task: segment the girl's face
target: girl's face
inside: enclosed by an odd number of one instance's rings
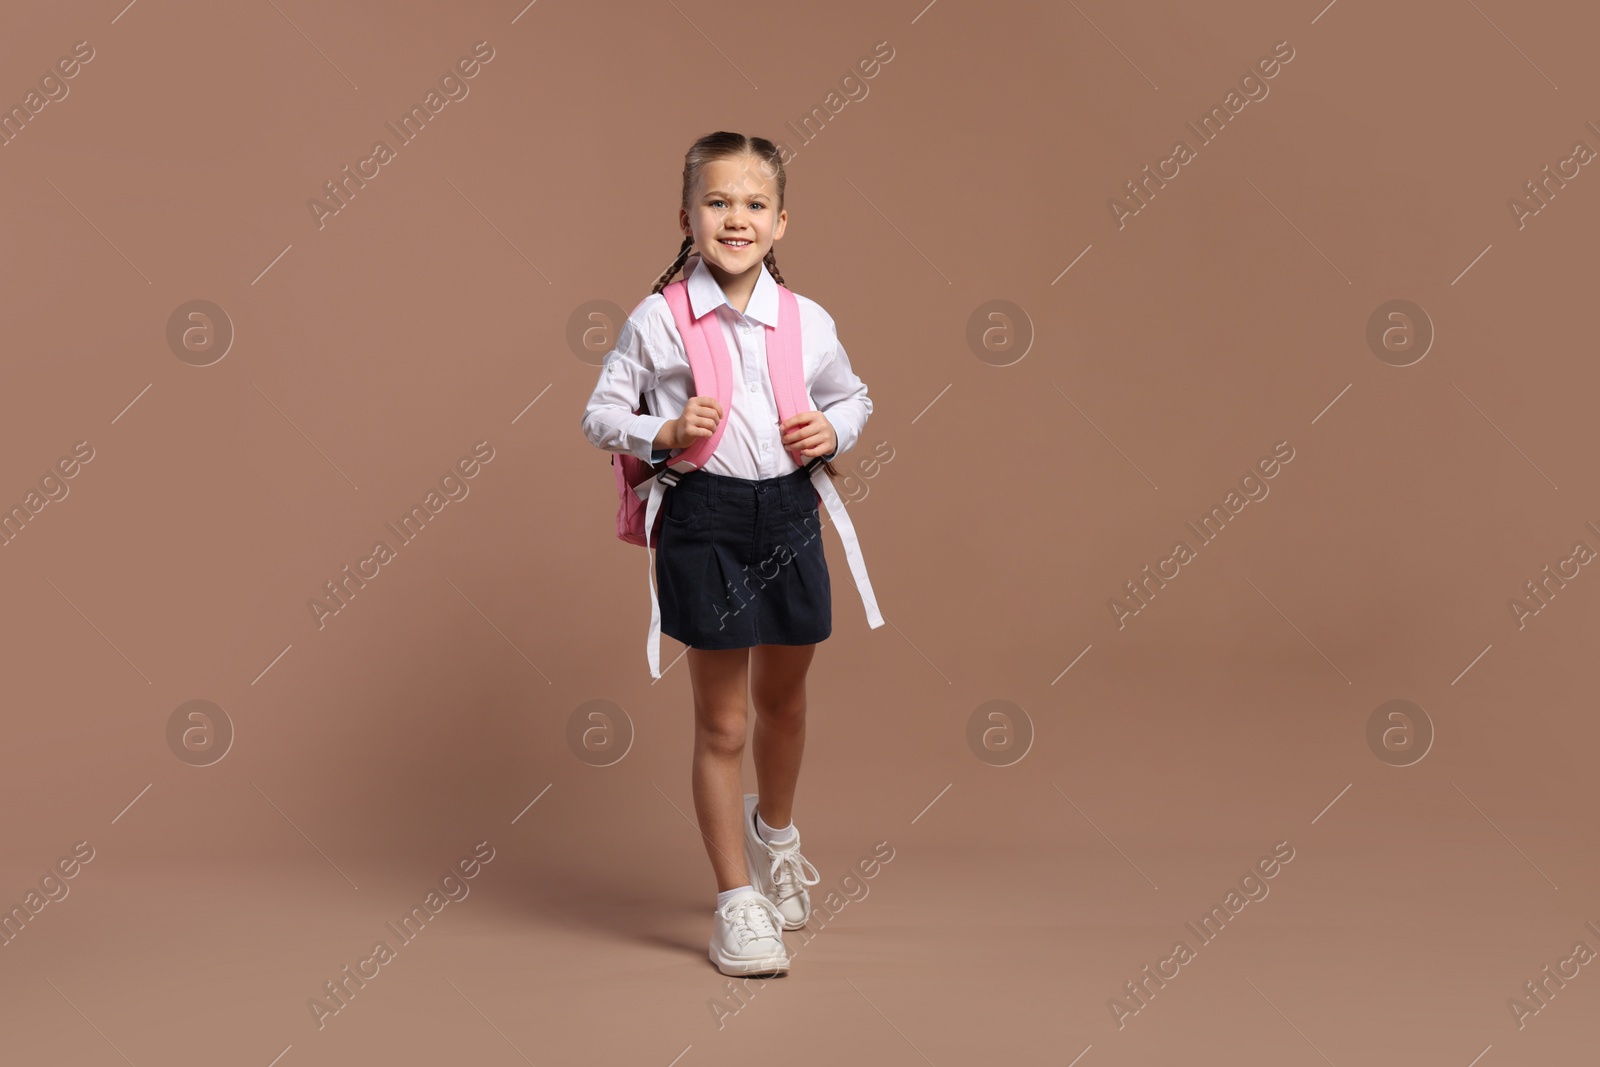
[[[757,156],[713,160],[702,168],[695,192],[687,210],[680,210],[680,224],[686,236],[693,236],[695,249],[707,264],[729,275],[739,275],[758,268],[775,240],[782,237],[786,224],[786,212],[777,209],[776,182]]]

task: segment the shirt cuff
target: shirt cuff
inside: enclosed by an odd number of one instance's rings
[[[834,405],[833,409],[826,413],[836,432],[836,449],[829,459],[854,447],[858,441],[864,427],[865,418],[862,403],[842,403]]]
[[[642,413],[635,415],[624,431],[629,447],[629,454],[646,462],[654,464],[660,461],[669,450],[655,448],[654,441],[660,427],[670,420],[666,417]]]

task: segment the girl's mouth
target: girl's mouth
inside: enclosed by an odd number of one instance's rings
[[[741,241],[730,239],[719,239],[719,242],[731,248],[741,249],[749,246],[753,242],[746,240]]]

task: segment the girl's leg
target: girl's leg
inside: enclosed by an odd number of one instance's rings
[[[742,762],[745,744],[749,649],[705,650],[690,648],[687,653],[695,704],[695,736],[692,775],[692,790],[698,821],[720,892],[751,884],[745,861],[743,829]]]
[[[751,665],[752,698],[757,714],[753,744],[759,794],[758,812],[762,821],[777,829],[789,825],[805,739],[805,678],[817,647],[813,645],[758,645],[752,650]]]

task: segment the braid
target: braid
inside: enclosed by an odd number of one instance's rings
[[[683,265],[692,249],[693,238],[686,235],[678,255],[669,267],[658,279],[651,290],[652,294],[661,292]]]
[[[764,263],[768,271],[780,285],[785,284],[776,264],[775,253],[775,249],[770,248],[764,258]]]

